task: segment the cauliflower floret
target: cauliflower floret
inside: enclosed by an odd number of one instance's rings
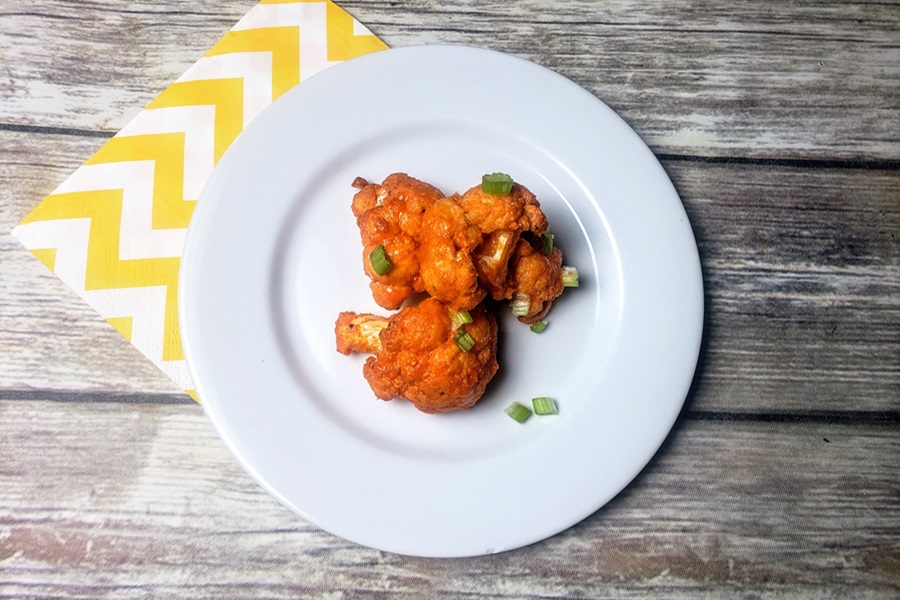
[[[508,195],[493,195],[485,193],[481,186],[472,187],[458,200],[468,221],[479,229],[483,236],[483,242],[474,250],[473,257],[481,284],[496,300],[507,298],[507,281],[511,257],[522,233],[542,234],[548,227],[547,219],[534,195],[526,187],[514,183]]]
[[[419,273],[418,243],[423,213],[435,202],[443,197],[442,192],[433,186],[402,173],[395,173],[387,177],[380,185],[370,183],[359,177],[354,182],[354,187],[360,188],[353,198],[352,211],[356,217],[363,245],[363,258],[364,270],[371,280],[370,286],[376,303],[387,309],[398,309],[409,296],[425,289]],[[392,265],[389,271],[381,275],[374,271],[369,256],[379,246],[383,246],[386,254]]]
[[[519,240],[510,262],[510,276],[507,282],[505,293],[509,297],[527,296],[529,304],[528,312],[518,317],[519,321],[530,325],[539,321],[549,312],[553,301],[562,294],[564,286],[563,282],[562,253],[558,248],[554,247],[549,254],[544,254],[543,249],[534,247],[524,238]]]
[[[514,183],[508,195],[492,195],[484,192],[481,185],[472,187],[459,198],[459,202],[471,223],[475,225],[485,234],[503,230],[522,232],[528,231],[538,235],[547,229],[548,223],[539,203],[531,191],[523,185]]]
[[[420,272],[425,290],[429,295],[450,304],[455,310],[468,310],[478,304],[485,297],[485,291],[479,284],[478,274],[472,258],[472,252],[482,243],[482,235],[476,227],[469,223],[456,196],[440,200],[427,209],[422,220],[420,240]]]
[[[335,328],[338,351],[347,354],[351,352],[371,352],[364,365],[364,376],[377,397],[384,400],[400,397],[408,399],[423,413],[437,413],[471,408],[482,396],[489,382],[497,371],[497,325],[493,316],[480,304],[469,312],[473,320],[462,328],[474,344],[465,352],[455,340],[460,331],[451,322],[452,308],[433,298],[428,298],[417,305],[405,307],[390,318],[346,312],[339,316]]]
[[[361,188],[354,198],[352,207],[359,226],[364,247],[364,269],[372,280],[370,285],[376,302],[384,308],[397,309],[414,293],[425,292],[459,310],[471,309],[489,295],[495,300],[528,298],[529,311],[519,319],[526,323],[535,323],[546,315],[553,300],[562,293],[562,254],[556,247],[545,255],[542,250],[542,235],[548,231],[547,219],[534,195],[524,186],[514,183],[507,195],[486,194],[480,186],[471,187],[465,194],[445,198],[437,188],[402,173],[389,175],[380,186],[358,178],[353,186]],[[391,263],[391,269],[380,276],[373,268],[368,254],[381,245]]]
[[[365,353],[373,353],[380,352],[382,348],[379,334],[388,326],[388,319],[375,315],[363,313],[359,314],[352,312],[340,312],[335,326],[337,349],[341,354],[348,355],[352,352]]]

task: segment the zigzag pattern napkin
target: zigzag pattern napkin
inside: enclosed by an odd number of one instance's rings
[[[331,1],[289,0],[262,0],[212,48],[46,198],[12,231],[15,237],[184,390],[196,398],[182,350],[177,307],[178,275],[184,240],[195,204],[215,165],[242,130],[275,99],[305,79],[337,63],[387,46]]]

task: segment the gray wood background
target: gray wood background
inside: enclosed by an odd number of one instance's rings
[[[355,546],[309,525],[272,500],[239,469],[196,406],[8,234],[19,220],[251,8],[253,0],[33,0],[0,5],[0,598],[604,598],[900,598],[900,146],[900,5],[894,2],[692,2],[683,0],[435,1],[350,0],[339,3],[391,46],[442,43],[475,45],[513,53],[558,71],[584,86],[620,113],[656,152],[683,198],[700,246],[706,289],[706,333],[698,373],[682,416],[662,450],[635,482],[603,509],[571,529],[528,548],[482,558],[443,560],[404,557]]]

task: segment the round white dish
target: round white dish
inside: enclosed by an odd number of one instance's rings
[[[666,437],[682,407],[697,362],[703,323],[702,279],[696,244],[681,201],[659,162],[630,127],[596,97],[554,72],[512,56],[474,48],[428,46],[387,50],[343,63],[316,75],[278,99],[249,125],[218,164],[196,208],[183,256],[180,285],[181,328],[188,364],[202,405],[218,433],[245,470],[277,499],[324,530],[373,548],[420,556],[466,556],[504,551],[544,539],[586,518],[622,490],[646,465]],[[355,176],[377,181],[398,170],[429,182],[449,194],[479,184],[482,173],[503,171],[532,190],[542,204],[567,264],[579,268],[581,287],[567,290],[551,310],[546,331],[538,336],[502,311],[500,370],[483,399],[467,412],[425,415],[404,400],[377,401],[362,375],[363,356],[346,357],[335,352],[334,322],[340,310],[386,313],[373,303],[362,267],[361,243],[350,208]],[[534,416],[520,425],[502,411],[513,400],[529,405],[534,396],[551,396],[558,402],[559,416]]]

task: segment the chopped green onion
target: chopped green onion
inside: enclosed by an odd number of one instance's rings
[[[475,346],[475,340],[462,328],[460,328],[454,337],[454,341],[459,348],[464,352],[468,352]]]
[[[379,275],[385,275],[393,267],[392,263],[387,255],[383,245],[379,245],[370,253],[369,258],[373,270]]]
[[[543,321],[540,321],[530,326],[530,330],[535,333],[541,333],[547,328],[547,323]]]
[[[487,194],[497,196],[505,196],[510,194],[513,184],[513,180],[508,174],[496,172],[491,174],[485,174],[482,179],[482,191]]]
[[[459,311],[451,313],[451,320],[455,328],[463,327],[462,326],[473,322],[473,319],[468,311]]]
[[[554,241],[554,235],[548,230],[542,234],[543,254],[548,255],[552,252]]]
[[[513,296],[512,307],[512,314],[515,316],[523,316],[527,315],[530,309],[531,301],[530,297],[526,294],[518,292]]]
[[[532,412],[529,408],[517,402],[513,402],[503,410],[504,412],[513,419],[520,423],[522,423],[531,416]]]
[[[567,266],[562,267],[562,281],[564,287],[579,287],[579,283],[578,278],[579,277],[577,269],[575,267]]]
[[[538,415],[553,415],[558,414],[558,410],[554,400],[548,397],[537,397],[532,399],[532,403],[534,408],[534,413]]]

